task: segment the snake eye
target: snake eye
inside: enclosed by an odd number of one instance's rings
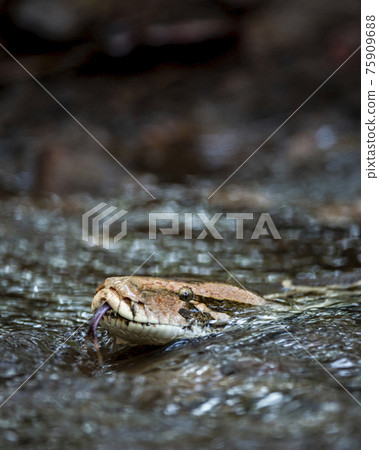
[[[186,301],[190,301],[194,296],[193,291],[188,287],[184,287],[179,290],[178,294],[181,300]]]

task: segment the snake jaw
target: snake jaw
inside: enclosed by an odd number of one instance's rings
[[[116,283],[105,285],[103,284],[98,289],[92,302],[91,308],[95,317],[100,308],[105,304],[109,305],[107,311],[99,317],[98,323],[114,335],[122,340],[127,342],[132,345],[163,345],[177,338],[187,338],[197,336],[202,334],[200,330],[194,330],[195,327],[189,326],[183,318],[184,323],[172,324],[167,321],[165,316],[160,316],[155,313],[152,305],[145,299],[140,297],[125,285],[119,288]]]
[[[115,287],[105,287],[98,291],[93,300],[91,309],[94,312],[105,302],[109,304],[112,310],[117,316],[128,321],[136,322],[142,324],[155,324],[159,323],[157,318],[147,312],[145,305],[130,291],[125,293],[125,288],[121,294]]]

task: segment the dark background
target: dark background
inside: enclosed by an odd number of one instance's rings
[[[173,0],[123,1],[17,0],[0,2],[0,40],[18,59],[107,149],[139,179],[150,186],[167,182],[197,184],[201,180],[208,180],[210,193],[254,151],[360,44],[360,1],[331,1],[190,0],[179,2]],[[62,194],[85,192],[102,195],[134,182],[1,48],[0,56],[0,190],[7,195],[26,191],[35,195],[51,192]],[[358,52],[227,184],[246,183],[250,187],[269,185],[271,189],[332,200],[348,202],[359,197],[360,54]]]

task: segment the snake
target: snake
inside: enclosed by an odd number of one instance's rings
[[[176,280],[144,276],[126,276],[122,277],[110,277],[100,284],[96,290],[91,307],[93,314],[87,333],[87,339],[92,336],[96,350],[99,348],[95,330],[99,324],[116,337],[116,343],[135,345],[163,345],[178,339],[189,339],[217,332],[223,329],[238,312],[252,311],[264,308],[269,302],[256,293],[229,284],[211,281],[196,281]]]

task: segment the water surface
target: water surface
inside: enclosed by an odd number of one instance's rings
[[[6,400],[35,370],[40,369],[0,409],[1,448],[105,448],[162,449],[170,448],[239,449],[325,448],[342,449],[358,448],[360,436],[360,408],[358,404],[360,388],[360,297],[358,287],[347,287],[359,278],[359,227],[354,222],[335,225],[322,223],[316,207],[293,204],[284,209],[279,204],[272,206],[273,217],[283,239],[236,240],[230,221],[220,220],[220,228],[225,240],[185,240],[183,235],[148,240],[147,211],[208,211],[209,216],[220,206],[215,203],[209,207],[184,186],[167,186],[153,191],[163,200],[153,203],[137,190],[104,200],[83,196],[34,198],[20,195],[2,199],[1,245],[0,364],[1,401]],[[190,341],[181,341],[142,353],[121,353],[105,331],[98,332],[105,363],[100,367],[92,346],[83,347],[92,296],[97,285],[108,276],[129,275],[153,253],[157,252],[138,270],[138,275],[195,277],[236,283],[232,277],[208,255],[209,251],[246,287],[268,295],[275,293],[286,302],[301,305],[296,312],[273,317],[240,317],[237,326],[217,335]],[[81,238],[81,214],[102,201],[127,209],[130,227],[127,237],[109,250],[88,245]],[[281,284],[286,278],[303,285],[345,285],[323,292],[309,291],[288,298]],[[224,198],[224,211],[231,207]]]

